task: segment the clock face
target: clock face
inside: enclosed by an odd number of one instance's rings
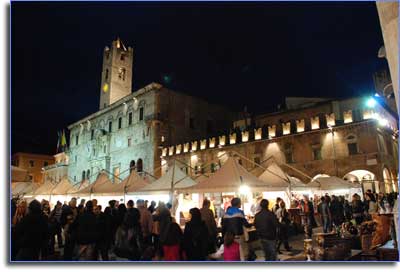
[[[103,92],[105,93],[109,90],[109,86],[106,82],[103,86]]]

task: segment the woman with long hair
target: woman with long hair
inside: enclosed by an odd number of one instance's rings
[[[188,222],[186,224],[184,232],[184,249],[186,253],[188,260],[195,260],[197,261],[206,260],[208,252],[208,232],[207,227],[205,223],[201,218],[201,211],[197,208],[192,208],[189,212],[191,216],[191,220]]]

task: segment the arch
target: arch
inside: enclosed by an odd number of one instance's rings
[[[331,177],[329,175],[325,174],[319,174],[315,175],[312,179],[311,182],[317,179],[318,178],[322,178]]]
[[[130,163],[129,167],[130,169],[130,174],[135,168],[135,160],[131,160]]]
[[[360,183],[364,192],[368,190],[379,193],[380,189],[380,185],[379,181],[376,180],[376,175],[372,172],[368,170],[362,169],[358,169],[349,172],[345,175],[344,175],[343,179],[348,181]]]
[[[137,172],[143,172],[143,161],[140,157],[137,161],[137,168],[136,166]]]

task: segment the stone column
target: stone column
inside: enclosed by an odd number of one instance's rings
[[[388,0],[384,1],[381,0],[376,2],[378,12],[382,31],[386,52],[386,57],[388,61],[391,77],[393,84],[394,91],[397,109],[399,109],[399,99],[398,95],[399,89],[398,80],[399,82],[399,74],[398,66],[399,58],[398,51],[399,53],[398,38],[398,30],[399,4],[397,0],[389,1]]]

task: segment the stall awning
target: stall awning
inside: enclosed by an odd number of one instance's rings
[[[11,166],[11,181],[14,182],[23,182],[28,180],[28,171],[24,169],[15,166]]]
[[[274,162],[267,167],[267,168],[258,178],[263,181],[269,186],[275,190],[276,191],[284,191],[288,189],[289,185],[290,177]]]
[[[218,170],[212,175],[208,178],[203,180],[197,184],[189,188],[180,191],[195,193],[201,192],[205,193],[206,192],[210,193],[215,192],[237,192],[242,185],[248,186],[251,191],[260,191],[262,190],[269,191],[273,190],[273,188],[249,172],[237,162],[237,160],[231,157],[229,157],[222,167]]]
[[[172,166],[167,169],[165,174],[155,181],[138,190],[135,194],[146,193],[167,193],[171,192],[172,184],[173,182],[174,186],[174,190],[180,190],[195,185],[196,183],[194,180],[181,170],[177,163],[174,162]]]
[[[96,188],[100,187],[103,184],[110,182],[108,177],[107,175],[102,173],[102,174],[99,175],[95,182],[94,182],[88,186],[75,192],[71,192],[69,193],[70,195],[79,196],[84,196],[89,195],[96,191]]]
[[[67,178],[63,178],[53,189],[51,193],[53,195],[66,195],[68,192],[69,191],[74,189],[74,187]]]
[[[38,186],[36,183],[30,182],[16,182],[12,183],[12,188],[11,188],[13,197],[14,196],[21,195],[28,195],[30,194],[38,188]]]
[[[352,183],[352,182],[341,179],[335,176],[330,176],[332,177],[321,177],[317,178],[308,184],[309,187],[316,187],[320,190],[335,190],[346,189],[357,188],[361,188],[361,184]]]
[[[33,192],[33,195],[50,195],[52,191],[55,187],[58,184],[54,184],[49,181],[47,181],[42,185],[39,188]]]

